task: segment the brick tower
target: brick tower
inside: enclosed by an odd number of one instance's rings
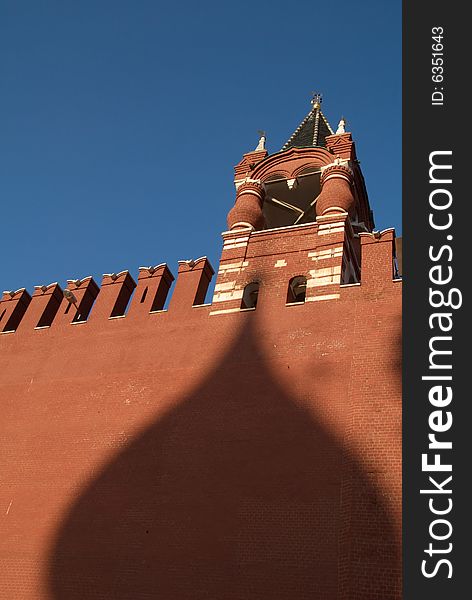
[[[310,112],[280,151],[269,156],[263,134],[255,151],[245,154],[235,169],[236,201],[229,214],[212,303],[203,303],[214,272],[206,257],[179,262],[177,279],[167,307],[167,300],[174,278],[166,264],[140,268],[137,283],[128,271],[104,275],[100,288],[91,277],[70,280],[63,291],[57,282],[36,287],[32,296],[24,289],[4,293],[0,306],[0,398],[2,409],[0,444],[0,528],[0,600],[314,600],[390,600],[401,598],[401,401],[400,376],[401,282],[397,275],[394,230],[376,231],[352,137],[341,120],[335,134],[321,111],[321,98],[314,96]]]

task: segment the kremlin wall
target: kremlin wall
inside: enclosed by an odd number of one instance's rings
[[[394,230],[377,232],[351,134],[345,132],[343,120],[333,133],[315,96],[310,112],[279,153],[268,155],[264,138],[235,168],[236,202],[229,210],[220,263],[215,271],[205,257],[180,261],[175,278],[167,264],[104,275],[100,285],[89,277],[3,293],[0,305],[0,600],[399,600],[401,596],[401,288]],[[207,289],[215,277],[214,295],[206,302]]]

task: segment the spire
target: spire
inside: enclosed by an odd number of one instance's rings
[[[336,131],[336,135],[345,133],[346,119],[343,117],[341,117],[340,121],[339,121],[337,130]]]
[[[308,114],[286,143],[284,145],[281,150],[285,150],[291,147],[307,147],[326,146],[325,138],[334,133],[332,129],[321,110],[322,96],[318,93],[314,93],[311,101],[312,107]]]
[[[261,130],[259,130],[258,133],[260,137],[259,136],[259,141],[257,146],[254,151],[258,151],[265,150],[266,135],[265,131]]]

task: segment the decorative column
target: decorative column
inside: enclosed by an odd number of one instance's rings
[[[316,215],[320,216],[335,213],[344,213],[342,212],[353,213],[355,201],[352,191],[353,177],[351,169],[344,165],[336,163],[327,167],[323,172],[321,178],[321,184],[322,190],[316,202]]]
[[[250,228],[254,230],[261,230],[265,223],[262,211],[262,206],[265,194],[263,186],[259,182],[253,181],[246,181],[237,188],[236,203],[229,212],[227,222],[230,230]]]

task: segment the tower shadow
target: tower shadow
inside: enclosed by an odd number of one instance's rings
[[[354,597],[349,589],[357,589],[355,598],[385,600],[398,597],[387,575],[399,554],[393,524],[380,492],[372,486],[353,456],[275,381],[252,328],[248,326],[202,385],[116,455],[73,504],[59,530],[50,556],[49,583],[53,600],[329,600]],[[363,505],[354,518],[345,507]],[[361,556],[362,562],[349,567],[352,558]]]

